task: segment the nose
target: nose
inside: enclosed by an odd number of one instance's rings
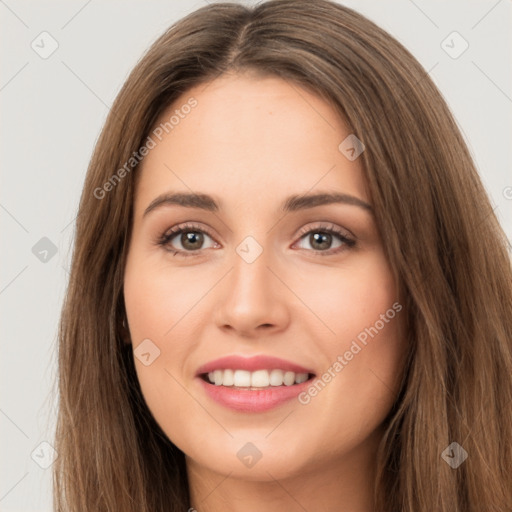
[[[226,332],[230,331],[238,337],[251,338],[257,338],[263,335],[270,335],[285,329],[288,325],[290,318],[287,302],[291,293],[277,276],[278,270],[270,267],[271,262],[265,249],[256,260],[249,263],[236,253],[233,259],[233,267],[225,279],[219,291],[218,302],[215,312],[215,321],[217,326]]]

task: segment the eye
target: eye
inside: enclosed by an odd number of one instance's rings
[[[305,241],[311,248],[306,250],[312,250],[322,256],[332,255],[348,249],[354,247],[356,242],[348,233],[333,225],[327,227],[323,226],[308,229],[306,228],[300,232],[301,237],[299,241]],[[332,244],[338,242],[333,248]],[[303,249],[305,247],[299,247]]]
[[[175,255],[184,257],[197,255],[200,250],[220,246],[205,229],[195,224],[187,223],[173,227],[162,234],[156,243]],[[356,245],[356,241],[345,231],[331,224],[330,226],[320,226],[313,228],[304,228],[299,235],[300,238],[298,243],[305,241],[310,247],[298,247],[319,255],[324,256],[335,254],[353,247]],[[212,242],[208,248],[203,245],[208,238]]]
[[[206,230],[196,225],[187,223],[183,225],[179,225],[165,232],[156,243],[164,247],[175,255],[186,256],[195,255],[197,251],[208,247],[204,247],[205,237],[213,241],[212,237],[208,234]],[[215,241],[211,247],[215,246],[216,242]]]

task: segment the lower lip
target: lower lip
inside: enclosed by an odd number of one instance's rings
[[[253,390],[222,386],[217,386],[209,383],[198,377],[207,395],[219,404],[237,411],[246,412],[263,412],[276,407],[296,397],[308,387],[311,383],[311,379],[300,384],[296,384],[289,386],[284,385],[266,388],[259,390]]]

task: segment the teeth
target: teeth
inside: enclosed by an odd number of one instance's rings
[[[234,384],[234,374],[233,370],[232,370],[226,369],[228,370],[224,370],[222,380],[222,385],[227,386],[233,386]]]
[[[284,371],[279,369],[267,370],[259,370],[252,372],[244,370],[238,370],[226,369],[224,370],[216,370],[208,373],[208,378],[209,382],[218,386],[222,385],[227,386],[261,388],[265,388],[271,386],[289,386],[302,383],[308,380],[308,373],[297,373],[290,371]]]
[[[234,386],[239,387],[250,387],[251,385],[251,373],[248,371],[240,370],[236,370],[234,373]]]
[[[253,387],[268,387],[269,385],[269,374],[267,370],[259,370],[252,373],[250,377],[251,385]]]
[[[294,372],[290,372],[288,370],[284,375],[284,376],[283,380],[285,385],[289,386],[294,384],[295,382],[295,376]]]
[[[215,370],[214,373],[214,383],[217,385],[221,385],[223,381],[223,372],[220,370]]]

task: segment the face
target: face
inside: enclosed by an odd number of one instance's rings
[[[405,347],[400,331],[403,312],[374,218],[360,157],[354,159],[349,140],[340,146],[350,133],[330,105],[309,92],[278,78],[264,78],[248,75],[226,75],[185,92],[164,114],[152,134],[135,193],[133,227],[124,279],[124,295],[137,375],[147,405],[168,438],[186,454],[188,464],[247,479],[283,478],[361,459],[376,450],[382,422],[395,400]]]

